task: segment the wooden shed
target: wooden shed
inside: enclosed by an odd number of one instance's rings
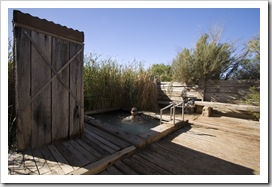
[[[19,150],[24,150],[28,148],[34,148],[57,141],[68,139],[75,136],[81,136],[83,132],[84,103],[83,92],[83,65],[84,33],[37,17],[15,10],[13,13],[14,35],[14,53],[15,65],[17,125],[16,132],[17,146]]]

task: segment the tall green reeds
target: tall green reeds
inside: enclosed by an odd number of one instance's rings
[[[139,107],[139,110],[151,110],[153,111],[157,109],[157,90],[156,85],[153,81],[150,74],[144,69],[141,63],[135,61],[129,64],[123,65],[118,64],[116,61],[110,58],[106,59],[98,59],[100,58],[91,54],[89,56],[85,56],[84,63],[84,84],[85,110],[91,110],[120,107],[125,108],[130,108],[133,106]]]
[[[13,56],[11,39],[9,39],[8,48],[8,146],[10,150],[12,145],[15,138],[15,115],[15,86],[14,67]]]

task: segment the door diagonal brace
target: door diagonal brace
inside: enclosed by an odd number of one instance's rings
[[[33,102],[44,89],[56,78],[58,78],[60,82],[64,87],[67,91],[68,90],[71,95],[75,100],[80,107],[83,108],[83,107],[79,101],[76,97],[72,92],[68,86],[62,81],[60,76],[59,75],[78,55],[83,51],[83,47],[80,49],[78,51],[61,69],[57,71],[54,68],[48,61],[42,53],[39,47],[38,46],[29,35],[27,32],[24,32],[24,33],[31,42],[35,48],[41,56],[46,64],[49,66],[54,73],[55,74],[40,90],[25,104],[23,106],[19,111],[23,111],[26,107],[28,105]]]

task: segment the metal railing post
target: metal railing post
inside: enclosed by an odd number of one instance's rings
[[[182,107],[182,121],[184,121],[184,113],[185,105],[184,100],[183,98]]]
[[[165,107],[160,110],[160,125],[162,122],[162,111],[166,109],[170,108],[170,114],[171,112],[171,108],[169,107],[173,106],[173,103],[169,104],[169,105]]]
[[[176,105],[174,105],[173,108],[173,125],[175,125],[175,111]]]

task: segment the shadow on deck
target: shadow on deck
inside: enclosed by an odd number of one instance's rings
[[[129,175],[134,175],[138,174],[143,175],[254,175],[254,170],[250,168],[237,164],[219,158],[190,148],[182,145],[181,140],[178,140],[178,137],[187,132],[191,129],[191,124],[185,127],[159,141],[149,145],[145,147],[145,148],[130,156],[118,161],[99,174],[104,175],[120,175],[124,174]],[[203,134],[200,136],[204,136]]]
[[[95,122],[91,124],[85,123],[84,137],[46,146],[39,149],[29,150],[22,153],[17,153],[9,154],[9,174],[14,175],[32,174],[37,175],[76,175],[80,174],[135,175],[139,174],[142,175],[248,175],[259,174],[259,158],[260,154],[259,135],[259,127],[255,125],[238,123],[232,125],[233,121],[225,122],[223,118],[219,124],[212,124],[212,118],[205,118],[207,123],[202,122],[203,119],[196,120],[193,115],[193,119],[189,123],[178,126],[169,130],[169,123],[162,127],[158,128],[159,132],[151,131],[143,135],[132,137],[128,134],[124,134],[113,129],[106,131],[107,125],[98,126]]]
[[[85,124],[85,128],[83,136],[80,138],[73,139],[66,141],[56,143],[42,147],[38,149],[29,150],[22,152],[9,154],[9,174],[16,175],[29,174],[40,175],[61,174],[59,175],[74,174],[83,174],[87,171],[92,174],[100,171],[105,168],[109,164],[117,159],[121,158],[121,157],[132,153],[136,148],[132,145],[112,135],[86,123]]]
[[[26,174],[41,175],[53,175],[57,174],[64,175],[96,174],[102,171],[117,160],[130,155],[137,149],[141,148],[153,142],[157,141],[168,134],[182,127],[184,123],[178,123],[175,125],[166,123],[158,126],[148,132],[137,136],[123,132],[113,127],[109,124],[100,122],[96,120],[85,117],[85,124],[84,133],[81,138],[77,138],[66,141],[59,142],[36,149],[32,149],[17,153],[10,153],[8,159],[9,163],[8,166],[10,175],[22,175]]]

